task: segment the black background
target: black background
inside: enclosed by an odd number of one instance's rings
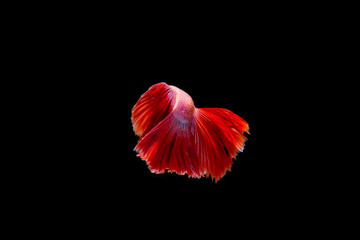
[[[324,4],[317,9],[313,6],[291,6],[258,4],[252,7],[216,6],[185,7],[186,11],[177,11],[179,6],[174,7],[150,4],[153,9],[137,2],[133,7],[101,7],[88,5],[55,7],[39,14],[29,11],[32,21],[21,20],[19,25],[25,29],[13,28],[21,37],[14,36],[15,48],[7,46],[10,50],[17,49],[12,58],[24,64],[12,72],[17,91],[23,88],[28,98],[20,101],[27,111],[13,110],[23,114],[19,124],[32,131],[24,138],[21,134],[13,136],[29,144],[28,149],[17,148],[13,153],[25,153],[24,162],[12,161],[22,169],[6,181],[19,182],[19,186],[13,187],[18,205],[14,208],[24,212],[29,218],[28,222],[37,224],[42,229],[49,229],[33,220],[40,217],[49,225],[59,228],[54,234],[61,233],[66,229],[77,230],[82,234],[99,230],[102,237],[108,231],[100,229],[101,225],[122,237],[128,230],[133,236],[143,232],[146,237],[207,235],[214,236],[219,232],[222,238],[237,236],[247,229],[253,234],[285,234],[289,229],[294,235],[318,228],[320,222],[333,214],[333,203],[328,199],[336,199],[334,186],[344,187],[337,181],[340,171],[327,169],[331,164],[325,154],[333,151],[321,147],[324,136],[319,128],[332,135],[338,125],[339,114],[321,93],[328,92],[335,103],[339,97],[336,91],[328,91],[328,85],[337,86],[343,77],[336,77],[334,83],[332,64],[336,42],[329,41],[340,35],[332,30],[336,27],[343,29],[343,25],[334,11],[328,11]],[[172,173],[153,174],[133,150],[139,140],[132,130],[131,109],[142,94],[158,81],[179,87],[192,96],[196,107],[218,107],[228,109],[245,119],[251,128],[243,153],[238,153],[231,170],[216,184],[210,178],[192,179]],[[327,107],[332,108],[325,121],[315,119]],[[335,147],[339,137],[331,136],[328,146]],[[332,166],[337,167],[344,158],[340,156]],[[328,18],[318,15],[327,12]],[[19,215],[12,214],[18,221]]]

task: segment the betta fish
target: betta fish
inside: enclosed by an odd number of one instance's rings
[[[231,167],[236,156],[239,151],[243,151],[246,139],[244,132],[249,133],[249,124],[239,116],[229,110],[221,108],[196,108],[190,95],[177,87],[162,82],[151,86],[140,98],[132,109],[132,122],[134,131],[140,138],[134,150],[137,152],[139,157],[146,162],[151,172],[158,174],[163,173],[167,170],[169,172],[174,172],[180,175],[188,174],[188,177],[199,178],[204,176],[213,178],[216,182],[224,176],[226,172],[231,170]]]

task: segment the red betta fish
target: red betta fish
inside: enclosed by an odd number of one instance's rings
[[[196,108],[192,99],[187,93],[177,87],[168,85],[163,82],[152,86],[143,94],[135,105],[132,110],[132,116],[133,130],[140,138],[134,150],[138,152],[141,159],[146,161],[151,172],[159,174],[164,173],[166,168],[169,172],[174,172],[181,175],[187,173],[188,177],[194,177],[198,178],[211,175],[216,182],[224,176],[227,170],[231,170],[232,158],[236,158],[237,153],[243,150],[246,137],[242,134],[245,132],[249,133],[249,126],[241,117],[226,109],[220,108]]]

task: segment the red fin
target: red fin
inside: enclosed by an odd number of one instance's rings
[[[236,158],[237,153],[243,150],[246,138],[243,134],[245,132],[249,133],[249,128],[247,123],[239,116],[226,109],[216,108],[200,108],[198,111],[198,117],[195,119],[197,127],[198,139],[197,147],[200,153],[199,157],[201,164],[205,171],[210,172],[213,178],[217,181],[224,176],[227,170],[230,170],[233,163],[232,158]]]
[[[172,112],[162,121],[140,139],[135,149],[140,157],[146,161],[151,171],[157,173],[162,173],[167,169],[171,172],[175,172],[182,175],[187,173],[189,177],[199,177],[210,174],[217,182],[231,167],[232,163],[232,158],[235,158],[238,151],[242,151],[246,139],[243,134],[244,131],[248,132],[249,128],[247,123],[240,117],[228,110],[217,108],[204,108],[202,109],[196,109],[194,114],[189,121],[184,121],[180,119]]]
[[[169,113],[173,110],[174,102],[174,93],[169,86],[165,83],[159,83],[150,87],[148,91],[143,94],[135,105],[132,110],[132,120],[134,132],[139,136],[143,136],[169,115]]]
[[[157,173],[163,173],[167,169],[171,172],[175,172],[178,174],[182,175],[186,173],[191,177],[200,177],[198,160],[197,159],[197,155],[194,147],[195,142],[194,131],[195,126],[191,123],[183,123],[175,118],[173,114],[171,114],[139,141],[135,149],[143,160],[146,160],[151,171]]]

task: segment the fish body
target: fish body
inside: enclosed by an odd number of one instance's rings
[[[177,87],[168,85],[162,82],[151,86],[148,91],[143,94],[135,105],[132,110],[132,116],[133,130],[140,138],[134,150],[138,152],[138,156],[142,159],[146,161],[150,170],[154,173],[163,173],[167,170],[182,175],[186,174],[190,177],[199,178],[205,176],[211,176],[216,182],[224,176],[226,171],[230,171],[233,161],[239,151],[243,151],[246,139],[244,132],[249,133],[249,127],[246,121],[229,110],[221,108],[196,108],[190,95],[184,91]]]

